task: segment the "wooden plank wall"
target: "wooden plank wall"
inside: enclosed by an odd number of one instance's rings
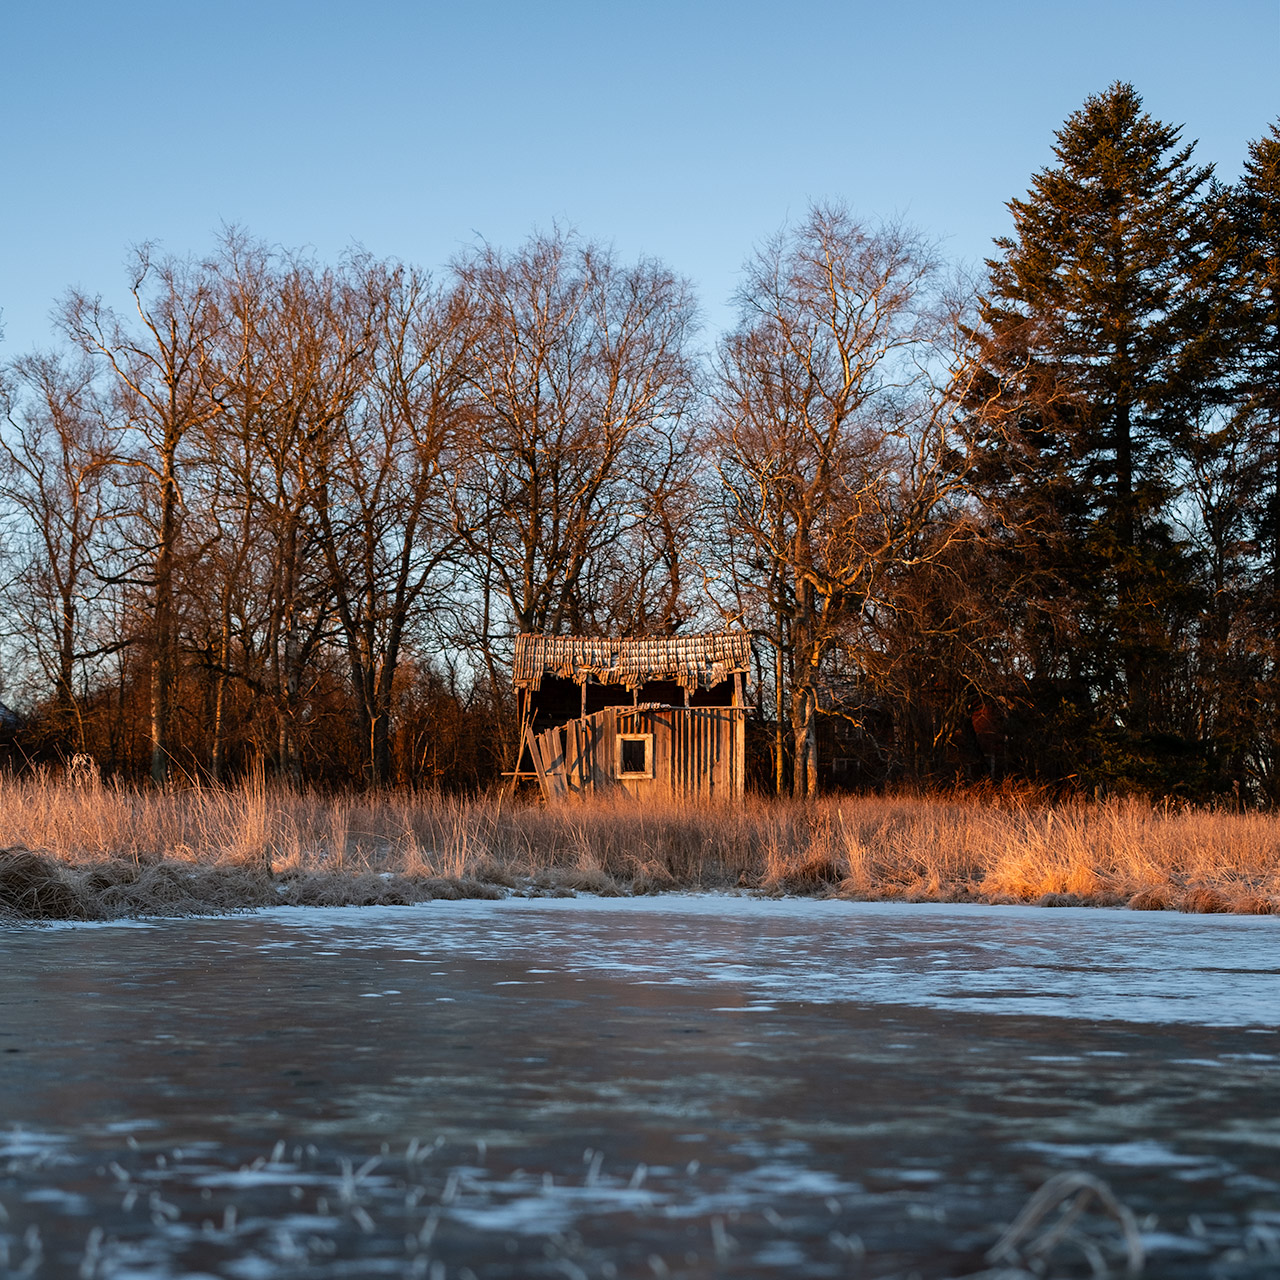
[[[528,734],[527,739],[545,799],[551,801],[577,796],[623,792],[636,798],[669,797],[699,801],[734,800],[745,795],[745,709],[740,707],[635,709],[614,707],[538,735]],[[653,734],[653,778],[617,778],[617,735],[630,733]]]

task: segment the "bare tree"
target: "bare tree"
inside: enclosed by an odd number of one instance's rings
[[[495,689],[498,683],[494,643],[500,633],[580,631],[610,625],[603,613],[626,600],[625,616],[639,625],[664,627],[674,618],[675,490],[685,461],[687,416],[694,390],[694,370],[688,347],[696,309],[687,284],[655,261],[622,266],[609,251],[559,232],[533,238],[512,255],[486,246],[454,265],[476,334],[469,387],[473,450],[458,487],[458,522],[473,560],[482,646]],[[625,546],[644,550],[641,564],[617,553]]]
[[[271,711],[278,771],[291,782],[301,781],[309,686],[318,674],[316,665],[334,624],[334,601],[324,533],[316,514],[316,482],[366,387],[369,376],[375,305],[348,271],[323,268],[299,257],[277,260],[246,247],[237,256],[224,251],[221,288],[233,320],[224,352],[226,413],[213,443],[228,513],[239,513],[239,523],[224,522],[224,544],[235,579],[227,583],[229,611],[238,610],[239,655],[234,674]]]
[[[189,434],[220,413],[218,373],[211,359],[212,340],[219,323],[212,280],[204,265],[170,257],[155,259],[149,245],[135,252],[129,283],[137,318],[128,325],[99,299],[72,292],[63,307],[63,323],[70,336],[87,354],[102,361],[113,376],[116,410],[133,440],[119,451],[143,475],[137,514],[147,531],[145,545],[151,658],[151,778],[161,785],[170,773],[172,700],[177,661],[175,595],[183,517],[183,448]]]
[[[7,592],[8,615],[17,624],[21,646],[34,654],[38,667],[53,690],[53,728],[78,750],[84,750],[83,700],[93,663],[123,643],[121,637],[106,634],[96,608],[103,585],[95,561],[102,551],[105,529],[114,514],[114,492],[110,476],[110,443],[90,364],[47,354],[34,354],[17,360],[11,368],[19,402],[9,407],[7,432],[0,436],[0,500],[8,516],[20,526],[13,531],[17,564]]]
[[[209,770],[215,782],[226,777],[229,704],[237,687],[250,691],[254,700],[272,701],[265,682],[261,643],[268,611],[267,593],[270,540],[261,490],[269,456],[273,417],[281,386],[276,346],[281,270],[273,252],[233,227],[225,232],[213,263],[222,322],[217,333],[216,357],[219,367],[222,412],[204,425],[194,472],[198,498],[192,514],[207,550],[202,580],[188,591],[188,642],[213,684],[209,721]]]
[[[366,781],[379,786],[392,778],[390,723],[398,662],[410,629],[423,621],[422,613],[454,585],[448,562],[458,540],[452,520],[455,475],[460,449],[461,404],[469,342],[464,306],[458,294],[442,292],[420,273],[393,265],[365,263],[362,276],[369,314],[376,316],[367,388],[348,412],[337,416],[311,452],[313,500],[357,710]]]
[[[873,644],[876,613],[892,608],[894,572],[922,556],[939,556],[947,540],[924,536],[936,514],[962,486],[964,469],[949,422],[951,398],[938,392],[939,338],[946,328],[936,311],[938,271],[933,257],[919,238],[898,226],[866,230],[839,207],[814,207],[801,227],[773,238],[748,264],[739,296],[741,323],[720,347],[713,446],[738,562],[738,593],[756,626],[775,648],[779,713],[785,684],[793,750],[795,795],[813,794],[817,785],[816,722],[832,654],[842,650],[857,670],[859,646]]]

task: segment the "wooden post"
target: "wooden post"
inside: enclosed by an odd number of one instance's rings
[[[736,736],[734,758],[736,777],[732,793],[735,799],[745,797],[745,747],[746,711],[744,706],[736,715],[734,726]]]

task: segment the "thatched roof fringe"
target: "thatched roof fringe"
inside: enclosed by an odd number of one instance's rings
[[[685,636],[601,638],[576,636],[519,635],[516,640],[513,682],[516,687],[537,691],[545,674],[583,683],[589,680],[635,689],[651,680],[674,680],[687,689],[710,688],[738,672],[750,673],[751,643],[748,633],[728,631]]]

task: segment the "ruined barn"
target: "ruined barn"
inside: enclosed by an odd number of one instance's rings
[[[578,796],[625,793],[637,798],[664,797],[695,800],[733,800],[745,792],[745,690],[752,656],[749,635],[730,631],[686,636],[608,638],[526,635],[517,638],[513,673],[521,722],[522,749],[516,777],[536,778],[548,802]]]

